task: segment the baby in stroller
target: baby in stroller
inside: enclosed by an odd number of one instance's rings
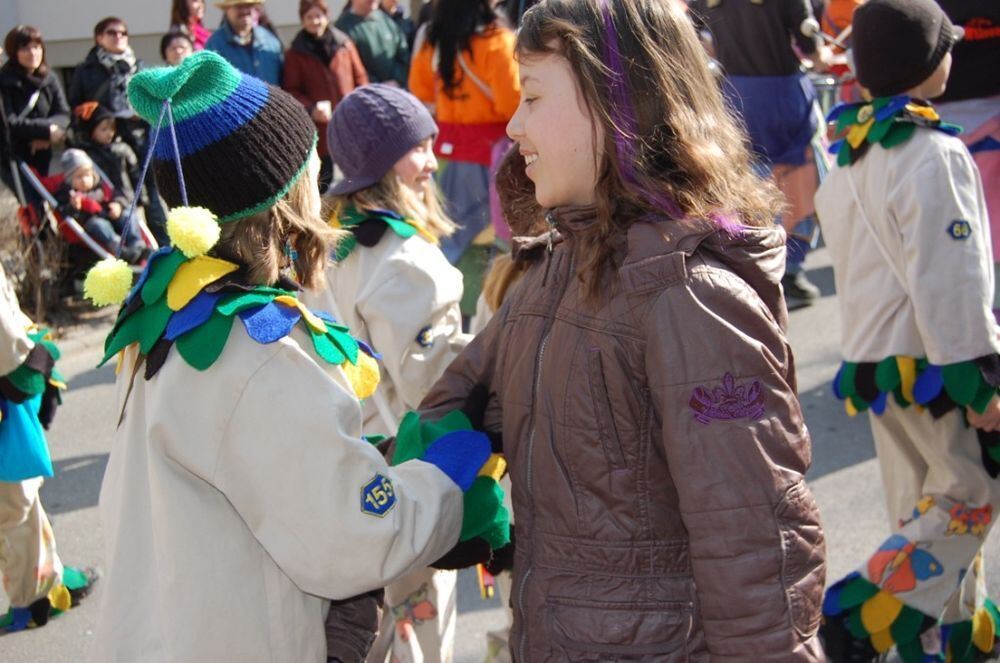
[[[54,193],[60,215],[74,217],[84,228],[88,234],[112,254],[116,252],[122,233],[125,232],[125,242],[120,255],[122,259],[132,264],[140,263],[148,253],[135,224],[126,224],[124,214],[129,202],[122,192],[116,191],[109,185],[101,181],[90,157],[80,149],[67,149],[62,156],[63,181]]]

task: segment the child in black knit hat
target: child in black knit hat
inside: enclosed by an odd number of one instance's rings
[[[963,34],[932,0],[870,0],[854,12],[853,51],[858,82],[872,94],[871,101],[837,107],[830,115],[846,138],[835,146],[839,166],[831,171],[816,194],[816,206],[833,262],[842,318],[842,364],[833,388],[851,415],[868,409],[890,520],[890,535],[856,570],[827,589],[822,632],[830,661],[873,661],[895,647],[904,662],[985,660],[994,656],[1000,611],[986,595],[981,550],[1000,504],[1000,353],[1000,332],[990,308],[994,287],[990,231],[981,179],[956,127],[943,123],[928,99],[940,96],[948,81],[952,46]]]

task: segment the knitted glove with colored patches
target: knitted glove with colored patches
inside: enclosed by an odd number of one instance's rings
[[[436,565],[439,569],[446,559],[449,568],[459,568],[490,560],[493,551],[504,547],[510,540],[509,514],[503,504],[503,491],[498,482],[505,469],[505,461],[497,454],[491,453],[490,441],[484,434],[473,430],[468,418],[463,412],[455,411],[434,422],[422,421],[419,414],[410,411],[400,424],[395,443],[392,464],[397,465],[408,460],[419,459],[435,465],[451,478],[464,492],[464,510],[462,527],[458,546]]]

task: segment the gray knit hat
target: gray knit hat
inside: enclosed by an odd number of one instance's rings
[[[94,163],[87,153],[79,149],[66,149],[62,155],[60,161],[64,176],[68,181],[75,171],[83,167],[89,167],[93,169]]]
[[[406,91],[385,84],[371,84],[356,89],[343,98],[337,105],[327,129],[329,151],[335,163],[344,174],[344,178],[334,183],[328,192],[335,195],[343,195],[355,192],[375,184],[410,150],[422,141],[437,134],[438,129],[431,115],[418,99]]]

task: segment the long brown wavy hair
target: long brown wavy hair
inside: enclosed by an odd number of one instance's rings
[[[691,21],[677,3],[666,0],[544,0],[525,13],[517,40],[517,56],[522,60],[552,53],[566,58],[595,125],[604,129],[596,192],[597,223],[574,235],[574,248],[587,295],[593,299],[601,289],[601,277],[612,262],[616,244],[633,222],[647,218],[710,219],[733,232],[741,225],[762,226],[771,225],[780,206],[776,188],[753,173],[747,138],[725,105]]]

